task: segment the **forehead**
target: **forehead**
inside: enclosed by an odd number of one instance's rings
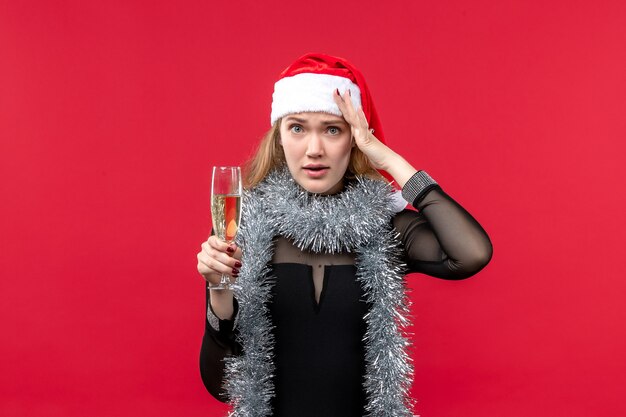
[[[343,117],[334,115],[329,113],[321,112],[302,112],[285,116],[284,121],[296,121],[302,123],[320,123],[324,124],[335,123],[346,123]]]

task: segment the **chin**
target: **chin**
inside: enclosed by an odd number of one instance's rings
[[[322,185],[313,183],[307,179],[302,180],[302,179],[298,180],[297,178],[296,182],[305,190],[311,193],[322,193],[328,189],[330,187],[325,187]]]
[[[311,193],[316,194],[333,194],[340,191],[342,187],[337,187],[338,182],[321,181],[317,181],[307,178],[301,181],[297,181],[302,188]],[[336,190],[334,189],[339,188]]]
[[[332,187],[326,187],[306,186],[306,185],[302,187],[307,191],[314,194],[323,194],[327,193],[330,189]]]

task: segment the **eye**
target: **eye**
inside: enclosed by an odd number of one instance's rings
[[[296,124],[292,125],[289,128],[291,132],[296,133],[302,133],[303,130],[301,126]]]
[[[341,133],[341,129],[340,129],[337,127],[332,126],[328,128],[328,132],[332,135],[339,135]]]

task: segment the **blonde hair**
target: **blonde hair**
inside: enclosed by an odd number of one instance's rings
[[[258,147],[251,159],[246,162],[243,175],[244,183],[244,188],[251,189],[260,183],[273,169],[286,165],[286,162],[283,149],[280,143],[280,128],[282,119],[278,119],[270,129],[265,134],[260,142]],[[364,176],[378,180],[386,180],[378,171],[371,166],[367,157],[358,147],[354,146],[351,151],[350,159],[345,176],[346,180],[359,176]]]

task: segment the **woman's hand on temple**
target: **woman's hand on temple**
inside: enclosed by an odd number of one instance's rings
[[[375,136],[369,129],[367,120],[362,108],[355,109],[352,103],[348,90],[341,96],[337,90],[334,91],[333,97],[341,112],[344,118],[351,127],[352,135],[355,141],[356,146],[367,156],[372,166],[377,169],[387,170],[391,163],[391,160],[398,155],[387,146],[375,137]]]
[[[369,160],[371,165],[376,169],[388,172],[394,179],[401,189],[406,182],[417,170],[402,157],[376,138],[369,128],[366,116],[361,108],[355,109],[352,103],[350,95],[348,90],[341,96],[338,90],[335,90],[333,97],[347,123],[350,124],[352,133],[356,144]]]

